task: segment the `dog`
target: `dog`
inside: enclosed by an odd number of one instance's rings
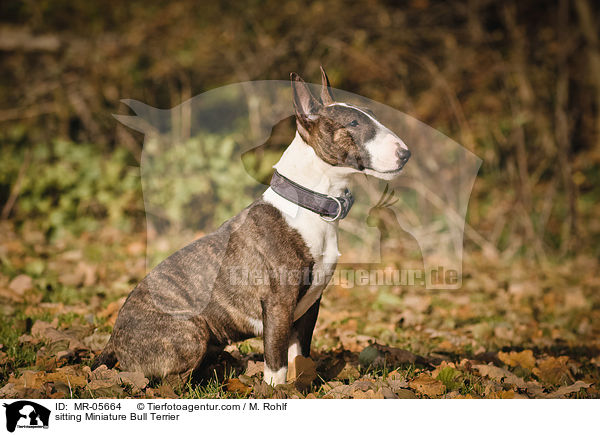
[[[173,254],[153,269],[132,291],[120,311],[111,336],[105,348],[92,364],[93,369],[103,364],[112,368],[118,361],[122,369],[141,372],[150,377],[164,377],[175,374],[190,374],[199,368],[210,345],[221,346],[262,334],[264,344],[264,380],[271,385],[286,383],[288,362],[300,355],[308,358],[322,293],[334,272],[338,257],[338,224],[351,209],[353,198],[347,187],[352,176],[361,173],[389,181],[399,175],[410,156],[410,152],[402,140],[377,120],[371,110],[335,101],[325,69],[321,68],[322,82],[320,100],[313,96],[305,82],[295,73],[290,74],[297,130],[295,136],[276,165],[271,185],[260,198],[212,233],[191,243]],[[232,283],[231,272],[240,268],[267,279],[255,282]],[[201,310],[189,310],[197,301],[202,301]],[[174,311],[188,314],[177,316]]]

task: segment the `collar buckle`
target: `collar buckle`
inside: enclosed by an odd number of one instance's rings
[[[327,222],[333,222],[339,219],[342,214],[343,210],[343,207],[341,201],[337,198],[333,196],[329,195],[327,196],[337,203],[338,207],[338,211],[336,215],[334,217],[330,218],[326,216],[322,215],[319,215],[321,219]]]

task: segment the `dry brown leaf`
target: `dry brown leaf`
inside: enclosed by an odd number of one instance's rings
[[[586,383],[582,381],[578,381],[573,384],[569,386],[564,386],[560,388],[556,391],[548,394],[546,397],[549,398],[561,398],[565,397],[569,394],[579,392],[581,388],[588,389],[591,385],[590,383]]]
[[[108,369],[106,365],[102,365],[98,367],[92,372],[89,373],[90,380],[107,380],[116,383],[118,378],[118,372],[113,369]]]
[[[148,385],[149,381],[144,375],[143,373],[139,372],[120,372],[118,375],[119,382],[132,387],[134,393],[136,393],[143,389]]]
[[[238,379],[234,378],[227,380],[226,387],[227,391],[238,394],[248,394],[250,393],[252,389],[244,384]]]
[[[534,396],[535,397],[545,397],[546,395],[544,391],[544,389],[539,382],[535,381],[530,381],[526,383],[527,392]]]
[[[169,398],[173,399],[178,397],[175,393],[172,387],[167,383],[162,383],[155,391],[159,397],[165,398]]]
[[[33,289],[33,281],[31,277],[27,275],[21,274],[16,277],[11,281],[9,285],[9,289],[13,291],[17,295],[21,297],[25,294],[26,291]]]
[[[548,357],[538,362],[538,367],[533,369],[533,373],[545,383],[553,385],[557,385],[568,381],[573,380],[568,367],[569,360],[568,356],[562,356],[558,357]]]
[[[55,373],[47,373],[44,378],[45,382],[62,383],[71,387],[71,388],[82,387],[88,383],[84,375],[70,375],[64,372],[57,372]]]
[[[327,398],[338,399],[351,398],[354,392],[354,388],[350,385],[342,385],[344,384],[336,386],[328,392],[324,397]]]
[[[308,388],[317,376],[316,365],[311,359],[298,355],[294,360],[294,361],[289,364],[287,377],[288,381],[293,382],[298,389]]]
[[[19,378],[16,378],[11,375],[8,381],[18,387],[21,386],[25,388],[37,389],[41,388],[45,382],[45,372],[41,371],[34,371],[28,370],[23,372]]]
[[[15,398],[19,397],[20,392],[17,388],[15,384],[9,382],[0,389],[0,398],[5,399],[11,398]]]
[[[511,367],[515,367],[520,366],[527,369],[532,370],[535,366],[536,361],[533,354],[532,350],[525,350],[521,352],[512,351],[508,353],[502,352],[498,352],[498,357],[502,362]]]
[[[474,399],[474,398],[471,394],[461,395],[460,394],[453,397],[455,399]]]
[[[83,343],[91,350],[95,352],[104,349],[110,337],[110,333],[102,333],[96,331],[91,335],[83,339]]]
[[[360,379],[362,380],[358,380],[351,384],[354,390],[360,390],[364,392],[375,388],[375,384],[372,380],[366,379]]]
[[[476,369],[480,372],[482,376],[486,376],[495,381],[502,383],[508,383],[516,386],[519,388],[525,388],[526,386],[525,381],[506,369],[496,367],[492,365],[482,365],[473,365],[472,367]]]
[[[374,337],[362,335],[358,335],[353,331],[339,331],[339,340],[341,343],[343,348],[352,352],[359,352],[369,345],[370,341],[375,341]]]
[[[493,392],[489,395],[487,397],[491,399],[513,399],[521,397],[521,396],[516,395],[514,391],[495,391],[497,392]]]
[[[352,396],[355,399],[384,399],[384,395],[381,389],[376,392],[372,390],[363,391],[359,390],[355,390]]]
[[[72,334],[67,331],[60,331],[56,329],[57,319],[51,324],[40,320],[36,321],[32,327],[31,334],[34,338],[38,338],[50,343],[62,341],[64,340],[68,342],[68,349],[75,350],[86,349],[86,346],[77,338]]]
[[[272,386],[261,380],[262,381],[255,380],[255,383],[253,387],[254,392],[253,396],[256,398],[272,398],[275,390]]]
[[[358,369],[353,365],[350,363],[346,362],[344,367],[342,369],[335,377],[335,379],[344,380],[354,379],[358,379],[360,377],[360,373]]]
[[[407,381],[403,379],[388,379],[388,384],[394,393],[396,393],[401,390],[406,388],[409,386]]]
[[[430,397],[437,397],[441,395],[445,392],[445,388],[444,384],[440,381],[431,377],[428,373],[423,373],[413,380],[409,382],[409,386],[422,394],[426,395]]]
[[[250,377],[263,373],[264,369],[264,362],[260,361],[258,362],[252,361],[248,361],[247,370],[246,368],[245,375]]]

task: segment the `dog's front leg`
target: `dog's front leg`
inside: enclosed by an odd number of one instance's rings
[[[269,300],[260,301],[262,305],[263,327],[264,355],[265,360],[264,377],[265,382],[272,385],[285,384],[287,376],[287,359],[288,347],[293,319],[293,308],[288,304],[279,301]]]
[[[304,313],[304,314],[293,323],[289,346],[288,349],[288,366],[298,356],[310,357],[310,352],[312,337],[318,315],[321,297]]]

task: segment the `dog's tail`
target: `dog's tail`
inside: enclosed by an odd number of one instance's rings
[[[116,364],[118,360],[114,351],[112,344],[112,340],[110,340],[102,352],[94,360],[91,365],[91,369],[92,371],[102,365],[106,365],[108,369],[109,368],[113,368]]]

